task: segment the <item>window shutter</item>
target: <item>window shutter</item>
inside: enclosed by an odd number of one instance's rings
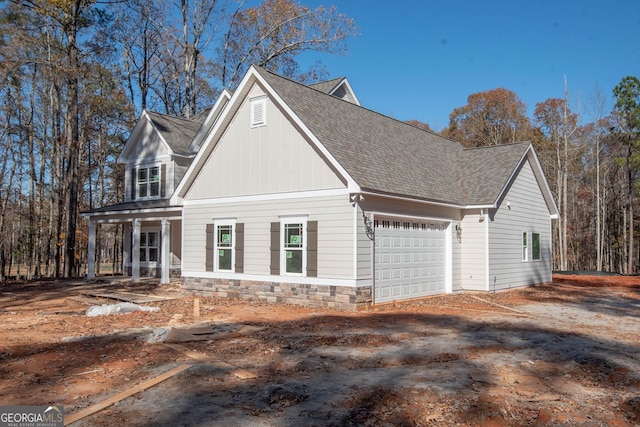
[[[317,231],[318,221],[308,221],[307,224],[307,277],[317,277]]]
[[[162,198],[166,197],[166,164],[162,164],[161,166],[160,179],[160,195]]]
[[[244,223],[237,223],[235,226],[235,273],[244,273]]]
[[[206,266],[206,271],[213,271],[214,263],[214,246],[215,232],[215,228],[214,224],[206,224],[206,261],[205,259]]]
[[[131,187],[130,197],[131,201],[136,199],[137,181],[137,169],[132,167],[131,172]]]
[[[270,248],[271,252],[271,256],[270,267],[271,275],[280,275],[280,222],[272,222],[270,230],[271,234],[271,244]]]

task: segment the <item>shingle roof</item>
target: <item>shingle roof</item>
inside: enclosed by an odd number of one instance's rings
[[[256,70],[327,149],[363,190],[406,196],[437,202],[464,205],[493,203],[504,187],[529,144],[490,147],[480,150],[465,150],[459,143],[323,93],[262,69]]]
[[[344,80],[343,76],[338,78],[335,78],[330,80],[308,85],[308,87],[318,90],[327,94],[330,94],[331,91],[336,88],[336,87],[340,82]]]
[[[200,121],[184,119],[166,115],[150,111],[147,112],[155,127],[162,135],[165,140],[170,146],[174,153],[182,155],[187,155],[194,154],[189,151],[189,147],[197,132],[202,124]]]

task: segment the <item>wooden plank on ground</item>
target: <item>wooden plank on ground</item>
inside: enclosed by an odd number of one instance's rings
[[[65,426],[73,423],[81,419],[98,412],[126,398],[145,390],[162,382],[191,367],[193,365],[185,364],[177,367],[171,370],[122,392],[115,395],[103,401],[93,405],[78,412],[65,417],[64,424]]]

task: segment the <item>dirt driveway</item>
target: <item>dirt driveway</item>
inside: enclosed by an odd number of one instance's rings
[[[402,426],[420,425],[519,426],[534,425],[625,426],[640,425],[640,278],[569,276],[555,276],[555,284],[495,294],[462,294],[441,296],[354,313],[208,298],[199,299],[199,317],[194,314],[194,298],[180,297],[178,285],[66,282],[0,284],[0,405],[64,405],[66,419],[74,426],[116,425],[139,426]],[[120,301],[96,296],[117,291],[140,297],[152,295],[176,298],[143,303],[160,311],[86,317],[90,305],[114,304]]]

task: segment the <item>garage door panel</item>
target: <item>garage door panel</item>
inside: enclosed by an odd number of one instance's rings
[[[376,245],[375,267],[376,271],[375,296],[377,302],[382,302],[419,297],[429,295],[444,293],[446,288],[446,225],[442,223],[415,222],[409,223],[401,221],[376,221],[375,233]]]

